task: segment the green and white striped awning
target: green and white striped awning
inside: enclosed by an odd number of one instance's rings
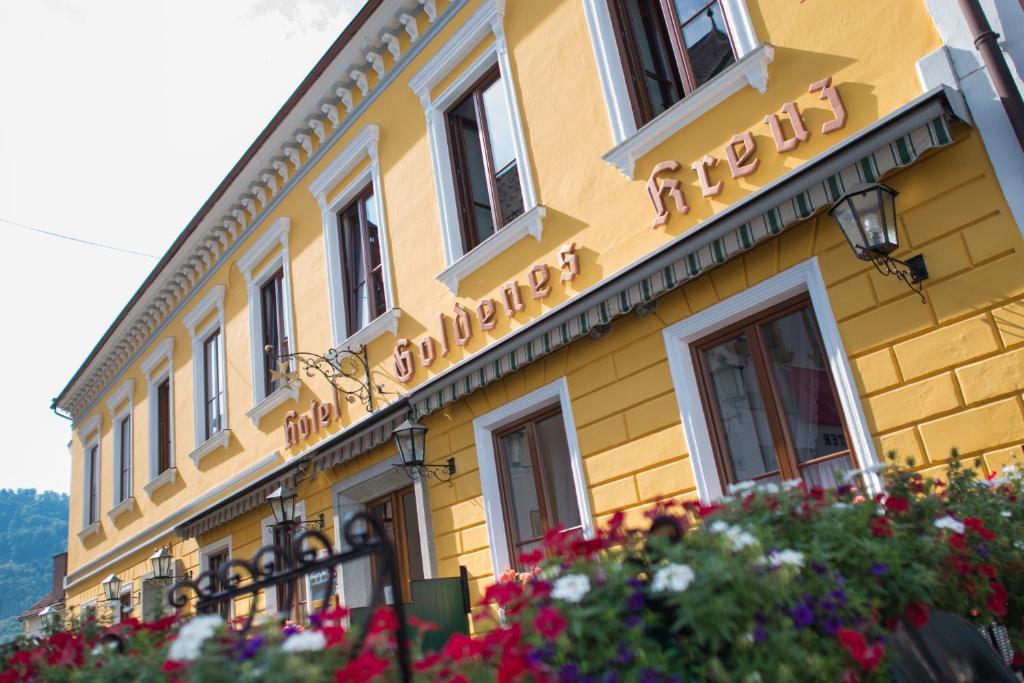
[[[848,189],[860,183],[878,181],[893,171],[910,165],[926,152],[953,143],[947,116],[942,114],[811,186],[790,196],[768,210],[705,244],[695,247],[667,266],[633,284],[628,285],[552,329],[530,336],[528,328],[523,330],[522,341],[480,367],[422,392],[414,392],[410,399],[413,411],[418,418],[428,415],[447,405],[575,340],[600,330],[618,318],[650,303],[688,281],[771,238],[829,206]]]

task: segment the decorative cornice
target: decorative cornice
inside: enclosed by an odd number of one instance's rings
[[[416,44],[441,17],[453,14],[467,3],[457,0],[444,4],[444,9],[439,11],[435,0],[385,0],[383,12],[374,15],[349,42],[334,64],[345,64],[338,72],[355,79],[356,83],[334,81],[317,97],[310,98],[313,104],[299,121],[307,127],[294,132],[291,140],[280,144],[278,155],[249,171],[250,178],[240,177],[234,186],[240,189],[226,215],[212,219],[204,232],[190,239],[191,248],[166,266],[164,276],[150,285],[150,298],[138,302],[126,317],[108,351],[100,353],[57,405],[75,420],[90,409],[129,362],[137,356],[167,319],[177,314],[206,274],[218,267],[226,254],[231,252],[236,241],[247,237],[247,231],[260,213],[281,193],[290,189],[289,182],[311,160],[337,129],[346,126],[357,105],[390,79],[391,72],[404,67],[416,50],[400,48],[402,36]],[[487,0],[487,4],[504,8],[504,0]],[[372,68],[378,77],[371,82],[366,73]],[[380,57],[367,60],[370,52]],[[385,52],[394,59],[383,59]]]

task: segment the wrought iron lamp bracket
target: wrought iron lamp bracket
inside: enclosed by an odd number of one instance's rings
[[[266,346],[265,351],[278,363],[278,370],[272,371],[273,376],[287,382],[294,378],[300,371],[308,377],[319,375],[326,379],[347,402],[361,404],[368,412],[372,412],[377,408],[377,401],[381,396],[392,393],[385,391],[382,385],[375,385],[372,378],[366,345],[360,345],[354,348],[332,348],[321,354],[306,352],[275,354],[273,346]],[[293,370],[293,362],[299,366]]]
[[[412,480],[432,477],[439,482],[453,486],[453,477],[456,471],[455,461],[454,458],[449,458],[447,462],[440,464],[394,464],[393,467],[401,470]]]
[[[905,284],[920,297],[922,303],[926,303],[926,299],[923,293],[923,287],[921,283],[929,277],[923,255],[916,255],[904,261],[880,252],[862,248],[857,251],[858,258],[869,261],[875,266],[876,270],[884,276],[894,276]]]

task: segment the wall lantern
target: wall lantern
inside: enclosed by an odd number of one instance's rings
[[[161,547],[151,555],[149,559],[153,573],[153,577],[157,579],[167,579],[171,578],[174,559],[169,549],[165,547]]]
[[[407,419],[393,430],[392,437],[398,450],[402,462],[394,467],[402,468],[411,479],[415,479],[425,476],[433,476],[440,481],[451,483],[451,478],[455,471],[455,463],[454,458],[449,458],[445,464],[425,464],[425,436],[428,428],[415,421]]]
[[[283,525],[290,526],[294,524],[296,511],[297,495],[287,485],[281,485],[277,489],[267,496],[267,502],[270,504],[276,525]]]
[[[895,203],[896,191],[882,183],[871,183],[856,186],[839,198],[828,211],[838,224],[856,256],[863,260],[871,261],[878,271],[884,275],[894,275],[905,283],[925,301],[921,283],[928,275],[923,256],[919,254],[903,262],[888,255],[899,247]]]
[[[53,629],[59,626],[62,621],[62,614],[60,609],[53,605],[49,605],[41,611],[39,615],[44,626],[49,629]]]
[[[112,602],[119,601],[122,583],[122,580],[115,574],[110,574],[102,583],[103,590],[107,601]]]

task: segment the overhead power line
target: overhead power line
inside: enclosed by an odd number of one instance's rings
[[[0,222],[34,232],[58,238],[92,246],[153,259],[158,259],[158,257],[150,254],[78,238],[55,232],[34,227],[6,219],[0,217]]]

